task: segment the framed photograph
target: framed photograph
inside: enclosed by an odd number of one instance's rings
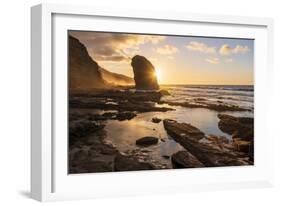
[[[262,18],[201,15],[181,13],[169,13],[104,9],[47,4],[35,6],[31,9],[32,17],[32,112],[31,193],[33,198],[42,201],[118,196],[124,195],[234,189],[250,187],[263,187],[272,186],[272,145],[273,137],[268,120],[272,74],[272,19]]]

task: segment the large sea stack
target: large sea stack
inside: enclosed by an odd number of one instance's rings
[[[135,84],[136,85],[136,89],[145,90],[157,90],[160,88],[159,87],[156,75],[155,74],[155,69],[151,62],[144,57],[142,56],[137,55],[133,57],[132,60],[131,64],[133,68]]]
[[[99,65],[90,57],[86,48],[79,40],[71,36],[69,36],[69,78],[70,88],[73,89],[85,89],[98,88],[105,87],[106,83],[102,78],[101,74],[99,70]]]

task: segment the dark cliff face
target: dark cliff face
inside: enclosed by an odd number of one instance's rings
[[[69,56],[68,54],[69,60],[69,85],[71,89],[84,89],[97,88],[106,87],[106,83],[102,78],[101,74],[99,70],[99,66],[89,55],[85,46],[77,39],[71,36],[70,35],[68,41],[69,49]]]
[[[155,69],[151,62],[144,57],[142,56],[137,55],[133,57],[132,60],[131,64],[133,68],[135,84],[136,85],[136,89],[149,90],[155,90],[159,89],[159,87],[156,75],[155,74]]]

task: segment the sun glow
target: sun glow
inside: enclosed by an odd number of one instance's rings
[[[161,81],[162,74],[161,73],[161,69],[157,68],[155,70],[155,74],[157,78],[158,81]]]

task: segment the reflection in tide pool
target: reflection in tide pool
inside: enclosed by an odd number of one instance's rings
[[[107,123],[105,129],[107,133],[107,140],[110,140],[120,151],[125,152],[129,150],[133,150],[140,147],[136,146],[135,142],[138,139],[145,136],[152,136],[157,137],[160,139],[157,145],[150,146],[145,148],[145,149],[150,151],[149,155],[150,155],[152,159],[165,164],[171,167],[171,164],[169,159],[162,157],[165,156],[170,156],[174,153],[184,149],[177,143],[167,134],[162,121],[159,123],[153,123],[152,120],[153,117],[157,117],[161,119],[173,119],[179,122],[189,123],[198,128],[202,131],[207,135],[211,134],[231,138],[228,134],[222,132],[218,127],[218,122],[219,120],[217,116],[218,112],[206,109],[198,108],[194,109],[178,107],[172,107],[176,109],[175,111],[163,112],[155,112],[141,113],[137,115],[134,119],[126,121],[110,120]],[[238,116],[244,115],[247,116],[247,113],[232,112],[228,114],[232,114]]]
[[[180,145],[173,140],[166,132],[163,126],[163,121],[157,124],[152,122],[152,118],[155,117],[162,119],[172,119],[180,122],[189,123],[198,128],[207,135],[213,134],[219,136],[224,136],[231,139],[231,136],[221,131],[218,127],[219,120],[217,116],[219,112],[212,110],[200,108],[188,108],[177,106],[173,107],[166,104],[155,105],[159,107],[170,107],[175,109],[175,111],[161,112],[138,113],[134,119],[127,121],[109,120],[106,125],[107,137],[120,151],[125,152],[129,150],[142,149],[135,144],[136,140],[145,136],[154,136],[162,140],[156,145],[150,146],[144,149],[149,150],[149,154],[151,158],[159,162],[167,165],[171,167],[171,162],[167,157],[178,151],[183,149]],[[253,109],[254,105],[253,100],[254,90],[253,86],[201,86],[176,85],[172,86],[163,86],[160,88],[168,90],[171,95],[162,97],[162,100],[165,100],[175,102],[192,102],[199,98],[205,102],[210,103],[220,103],[234,105],[244,108],[249,109],[249,112],[223,112],[221,113],[237,116],[253,117]]]

